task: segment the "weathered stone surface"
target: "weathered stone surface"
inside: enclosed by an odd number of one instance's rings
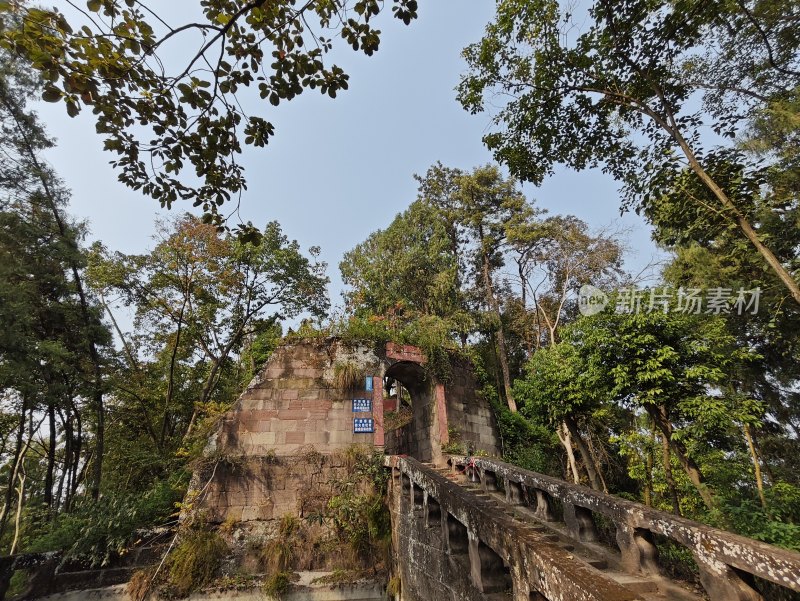
[[[561,501],[564,507],[565,521],[576,538],[590,541],[593,534],[586,534],[587,529],[591,530],[591,513],[600,514],[612,520],[617,525],[617,539],[622,555],[623,564],[633,571],[652,573],[657,571],[657,557],[651,541],[651,534],[662,535],[684,546],[692,552],[700,569],[701,581],[712,601],[750,601],[762,598],[747,581],[755,576],[795,591],[800,591],[800,554],[740,536],[591,489],[525,470],[494,459],[473,458],[478,473],[488,474],[516,484],[534,492],[538,498],[552,497]]]
[[[622,601],[640,599],[637,595],[589,566],[575,560],[568,552],[536,534],[521,531],[510,517],[498,511],[485,500],[477,497],[411,458],[389,457],[386,464],[399,472],[392,482],[390,496],[398,570],[403,583],[403,599],[407,601],[450,600],[484,601],[488,595],[509,592],[516,599],[536,599],[535,592],[552,601]],[[435,499],[441,518],[441,528],[426,527],[425,508],[416,512],[413,491],[417,488],[424,492],[427,506]]]
[[[476,392],[474,379],[469,364],[457,361],[453,366],[450,382],[446,386],[431,380],[423,367],[427,360],[420,349],[407,345],[386,344],[385,349],[375,349],[368,345],[346,345],[335,339],[305,341],[279,347],[241,396],[233,410],[226,416],[210,446],[220,453],[256,457],[269,453],[281,455],[295,454],[302,445],[313,444],[319,452],[330,453],[355,443],[373,444],[380,447],[386,445],[387,437],[383,427],[383,378],[389,377],[400,380],[413,397],[413,420],[400,431],[388,436],[393,452],[407,453],[425,461],[441,461],[441,447],[449,442],[450,431],[455,432],[472,451],[483,450],[490,454],[498,454],[497,433],[489,406]],[[336,390],[331,385],[336,363],[353,362],[372,378],[373,390]],[[373,398],[374,434],[354,434],[353,427],[352,398]]]

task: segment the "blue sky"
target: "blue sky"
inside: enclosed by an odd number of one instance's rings
[[[247,169],[249,189],[243,197],[240,216],[259,225],[276,218],[290,238],[297,239],[303,247],[319,245],[330,268],[332,302],[339,302],[341,287],[337,265],[343,254],[376,229],[384,227],[417,196],[413,173],[423,173],[438,159],[448,166],[469,169],[493,159],[480,140],[489,127],[489,114],[471,116],[456,102],[454,89],[466,66],[459,53],[465,45],[478,40],[493,14],[494,3],[483,0],[438,0],[421,4],[419,18],[408,27],[384,14],[380,26],[383,32],[380,50],[371,58],[348,51],[337,52],[336,61],[350,76],[350,89],[334,100],[310,91],[276,109],[266,102],[248,106],[276,124],[276,135],[266,149],[246,148],[242,161]],[[156,202],[122,186],[108,162],[112,155],[103,152],[90,113],[70,120],[61,106],[41,104],[40,113],[59,145],[49,153],[49,160],[73,192],[71,211],[76,216],[90,221],[91,239],[100,239],[111,249],[139,253],[152,246],[155,217],[169,212],[160,210]],[[539,188],[525,187],[527,195],[552,213],[572,213],[599,229],[617,220],[617,227],[629,228],[628,243],[632,250],[627,265],[636,272],[657,254],[647,225],[635,215],[620,216],[616,182],[598,172],[577,173],[562,169]],[[197,3],[180,0],[169,6],[177,15]],[[191,209],[178,203],[172,211]]]

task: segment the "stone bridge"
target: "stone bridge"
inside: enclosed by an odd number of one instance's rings
[[[709,598],[713,601],[755,601],[765,598],[755,588],[756,578],[764,582],[771,598],[786,599],[800,591],[800,554],[755,541],[580,486],[532,472],[489,458],[451,458],[447,467],[437,468],[409,457],[387,456],[385,464],[393,473],[390,497],[398,571],[403,583],[403,599],[497,600],[510,598],[516,601],[566,601],[685,600]],[[704,591],[695,590],[666,578],[659,565],[655,537],[672,541],[689,550],[695,559]],[[602,545],[598,522],[607,524],[606,542]]]

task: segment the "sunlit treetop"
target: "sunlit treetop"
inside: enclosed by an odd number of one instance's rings
[[[381,31],[374,27],[374,19],[387,7],[379,0],[275,0],[269,1],[201,0],[196,14],[181,23],[169,23],[160,2],[143,0],[65,0],[63,10],[42,8],[21,0],[0,0],[0,47],[27,60],[45,79],[44,100],[63,103],[70,117],[88,108],[95,114],[97,132],[105,138],[105,149],[117,155],[112,163],[119,173],[119,180],[170,207],[178,198],[190,200],[204,211],[204,220],[222,226],[225,216],[220,207],[246,189],[245,173],[237,158],[244,145],[265,146],[275,131],[272,122],[260,116],[247,114],[245,90],[276,106],[310,88],[334,98],[340,90],[347,90],[349,77],[340,67],[325,60],[337,38],[370,57],[379,47]],[[408,24],[417,16],[417,0],[391,0],[393,16]]]

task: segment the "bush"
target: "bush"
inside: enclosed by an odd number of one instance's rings
[[[225,541],[215,532],[198,529],[193,529],[184,534],[181,541],[168,557],[169,574],[168,583],[176,595],[182,597],[200,589],[212,581],[222,559],[229,551]]]
[[[88,498],[78,499],[70,512],[60,514],[52,523],[44,534],[30,542],[31,551],[63,550],[67,560],[83,560],[94,566],[105,565],[115,556],[124,552],[136,539],[137,530],[165,523],[175,511],[175,505],[184,495],[189,476],[182,472],[169,481],[158,481],[145,494],[104,495],[96,502]]]
[[[285,572],[278,572],[265,580],[262,591],[265,595],[278,599],[286,593],[291,586],[293,578],[291,573]]]
[[[484,395],[489,396],[490,402],[494,411],[500,435],[503,457],[505,461],[529,470],[561,478],[561,467],[558,460],[560,456],[558,445],[554,439],[555,435],[542,425],[533,423],[518,413],[512,413],[507,407],[497,400],[496,395],[484,388]]]

